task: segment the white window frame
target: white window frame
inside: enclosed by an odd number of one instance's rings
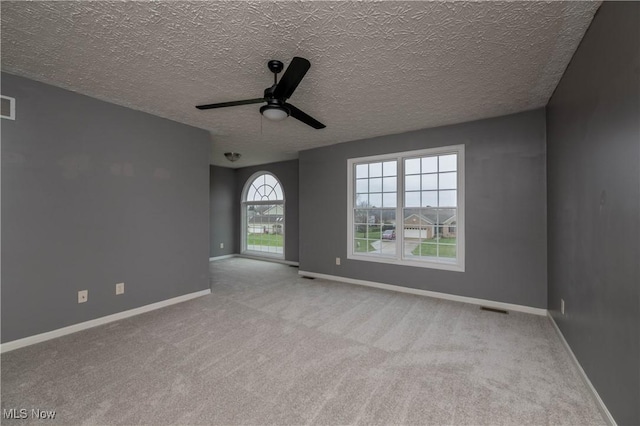
[[[418,150],[347,159],[347,258],[353,260],[437,269],[451,271],[464,272],[465,268],[465,165],[464,144]],[[413,157],[443,155],[457,153],[457,255],[455,261],[442,258],[429,258],[419,259],[403,257],[404,237],[403,227],[404,221],[404,159]],[[392,255],[377,253],[369,253],[365,254],[354,251],[354,212],[355,166],[360,163],[392,161],[397,161],[397,193],[396,216],[396,253]]]
[[[280,180],[273,173],[266,171],[258,171],[250,176],[245,183],[242,193],[241,204],[241,225],[242,229],[241,236],[241,254],[259,257],[263,257],[281,259],[285,259],[286,238],[286,194],[283,186]],[[261,251],[247,249],[247,222],[246,205],[282,205],[283,215],[284,220],[282,254],[276,253],[272,253]],[[282,189],[283,199],[281,200],[255,201],[247,201],[247,195],[251,185],[258,177],[266,174],[270,175],[276,180]]]

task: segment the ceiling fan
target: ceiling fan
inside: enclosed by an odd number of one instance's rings
[[[276,60],[272,60],[268,62],[268,68],[274,75],[274,84],[264,90],[264,97],[244,100],[202,105],[197,105],[196,108],[202,110],[242,105],[266,102],[260,109],[261,114],[268,119],[275,121],[279,121],[291,116],[316,129],[321,129],[326,127],[326,126],[286,101],[293,93],[307,72],[311,65],[308,60],[300,57],[294,57],[278,83],[277,74],[281,72],[283,68],[283,62]]]

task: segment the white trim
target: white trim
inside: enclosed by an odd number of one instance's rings
[[[234,254],[231,254],[227,255],[223,255],[209,258],[209,262],[221,260],[231,258],[237,256]]]
[[[9,102],[10,107],[10,111],[8,116],[2,114],[2,118],[10,119],[11,120],[15,120],[16,99],[15,98],[3,95],[0,95],[1,100],[2,99],[7,99]]]
[[[267,256],[253,256],[245,252],[245,253],[233,255],[236,257],[245,258],[249,259],[256,260],[271,262],[283,264],[294,266],[299,266],[299,262],[285,260],[280,258]]]
[[[211,290],[207,289],[196,292],[187,294],[147,305],[121,312],[80,323],[54,330],[4,343],[0,345],[0,353],[3,353],[70,334],[91,328],[127,318],[189,300],[210,294]]]
[[[459,144],[402,152],[397,152],[372,156],[347,159],[347,259],[393,264],[403,266],[419,267],[459,272],[465,272],[465,144]],[[403,217],[404,201],[404,164],[403,159],[430,155],[443,155],[441,154],[453,153],[457,154],[457,255],[455,261],[448,261],[447,259],[429,260],[425,258],[416,259],[404,256],[404,221]],[[397,183],[396,228],[396,251],[394,255],[354,253],[354,224],[353,220],[354,204],[354,164],[378,161],[393,161],[397,161]]]
[[[549,311],[547,315],[555,330],[574,363],[578,370],[582,378],[593,395],[597,403],[599,410],[607,422],[612,426],[616,426],[617,424],[605,404],[600,397],[597,391],[588,377],[564,336]]]
[[[546,309],[489,300],[449,294],[394,285],[364,280],[355,279],[305,271],[299,271],[299,275],[310,277],[359,285],[393,291],[459,302],[483,306],[500,309],[520,312],[542,316],[548,315]]]

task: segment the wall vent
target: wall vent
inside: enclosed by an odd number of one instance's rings
[[[6,119],[15,120],[15,98],[7,97],[9,96],[0,95],[1,113],[1,117]]]
[[[500,309],[481,306],[480,309],[483,310],[498,313],[504,314],[508,314],[508,311]]]

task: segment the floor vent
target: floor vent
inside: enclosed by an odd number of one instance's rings
[[[508,311],[500,309],[488,307],[482,306],[479,308],[482,310],[498,313],[504,314],[508,314]]]
[[[301,277],[303,278],[312,280],[315,279],[314,277],[304,276]]]

